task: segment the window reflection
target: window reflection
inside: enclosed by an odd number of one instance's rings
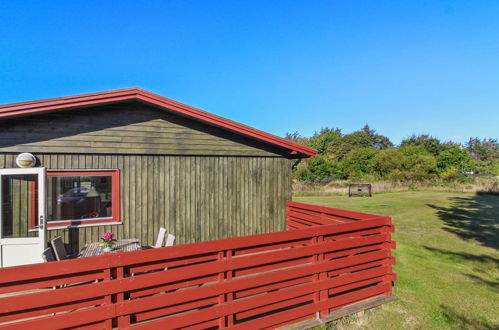
[[[48,176],[48,183],[47,199],[48,203],[48,221],[67,220],[74,220],[112,217],[112,175],[65,175],[63,176]]]

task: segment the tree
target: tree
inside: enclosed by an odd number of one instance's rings
[[[408,146],[410,147],[401,148],[401,152],[403,156],[403,167],[405,174],[406,179],[415,180],[419,180],[430,179],[437,168],[437,162],[435,157],[421,146]]]
[[[400,147],[416,146],[420,146],[433,155],[437,156],[446,148],[442,144],[438,139],[427,134],[423,134],[416,136],[414,133],[411,137],[405,139],[401,142]]]
[[[334,140],[329,146],[327,151],[331,158],[336,161],[340,161],[351,151],[355,149],[364,148],[369,148],[373,145],[371,139],[367,133],[362,131],[357,131],[350,134],[345,135],[339,139]]]
[[[380,177],[388,177],[389,174],[395,171],[403,171],[403,156],[398,149],[392,148],[391,149],[381,150],[376,156],[374,160],[374,169]]]
[[[474,165],[471,157],[467,150],[454,146],[442,152],[437,158],[437,165],[441,174],[450,168],[456,168],[460,173],[472,171],[474,169]]]
[[[421,146],[405,146],[407,147],[396,149],[389,149],[381,151],[377,156],[374,162],[374,164],[377,174],[384,178],[395,180],[420,180],[429,179],[433,176],[436,169],[436,158],[428,152]]]
[[[329,147],[332,142],[340,138],[341,138],[341,130],[337,128],[331,129],[326,127],[321,129],[319,133],[316,132],[313,137],[309,139],[307,144],[318,151],[318,154],[325,154]]]
[[[302,161],[293,172],[294,177],[303,180],[326,180],[334,178],[345,179],[372,177],[393,180],[431,180],[437,177],[447,180],[464,180],[464,172],[475,171],[479,173],[488,173],[499,175],[499,145],[497,139],[487,139],[471,138],[464,149],[458,144],[451,142],[442,142],[438,139],[427,134],[413,135],[403,141],[398,148],[394,147],[390,140],[366,125],[360,129],[344,136],[338,128],[324,128],[317,132],[310,138],[301,136],[298,132],[285,134],[287,139],[310,146],[318,150],[318,156]]]
[[[348,178],[352,179],[355,178],[360,178],[370,174],[374,174],[374,160],[378,152],[376,149],[370,147],[366,148],[361,148],[350,151],[339,164],[338,173],[340,177],[345,179]]]
[[[390,141],[388,137],[378,134],[377,134],[375,130],[370,128],[367,124],[360,130],[364,132],[370,137],[371,141],[371,146],[376,149],[381,150],[393,147],[394,146],[392,142]]]
[[[499,160],[499,144],[497,139],[485,139],[481,140],[476,137],[470,139],[466,144],[466,148],[475,161],[483,161],[487,162]]]
[[[321,180],[333,177],[336,171],[336,164],[328,160],[321,155],[317,155],[306,162],[302,165],[300,164],[297,170],[295,177],[301,180],[310,181],[314,181]]]
[[[304,137],[297,131],[296,131],[293,133],[286,132],[285,136],[284,138],[286,139],[300,144],[307,145],[307,143],[309,139],[305,137]]]
[[[296,141],[303,138],[299,132],[297,131],[296,131],[292,133],[286,132],[286,133],[284,138],[291,141]]]

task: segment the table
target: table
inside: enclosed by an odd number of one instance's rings
[[[125,239],[115,241],[113,244],[111,253],[119,251],[128,252],[140,250],[142,249],[140,242],[140,240],[135,238]],[[87,243],[78,254],[77,258],[84,257],[97,256],[101,255],[105,253],[103,249],[104,249],[101,242],[94,242],[92,243]]]

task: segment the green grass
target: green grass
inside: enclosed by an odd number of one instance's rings
[[[295,196],[294,200],[301,202],[391,216],[396,227],[393,238],[397,243],[397,249],[393,251],[397,259],[393,270],[399,275],[393,293],[398,296],[398,300],[382,306],[372,313],[366,313],[367,320],[354,323],[348,322],[347,329],[499,329],[499,196],[441,192],[413,191],[375,194],[372,198],[349,198],[345,196]],[[339,321],[331,324],[323,328],[344,328]]]

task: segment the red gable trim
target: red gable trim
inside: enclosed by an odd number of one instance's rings
[[[287,140],[276,136],[219,116],[207,112],[138,88],[124,89],[94,93],[47,99],[42,100],[0,105],[0,119],[9,117],[30,115],[43,112],[110,103],[129,100],[138,100],[164,108],[178,113],[187,116],[257,139],[290,150],[291,155],[300,154],[310,157],[316,156],[316,150]]]

